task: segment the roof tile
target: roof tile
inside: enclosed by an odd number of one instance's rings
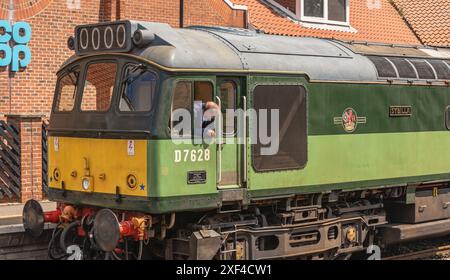
[[[308,28],[300,24],[295,22],[285,15],[275,10],[266,2],[262,0],[232,0],[233,3],[247,6],[249,13],[249,22],[256,28],[270,34],[292,36],[306,36],[326,38],[334,38],[342,40],[349,40],[379,42],[393,44],[405,44],[418,45],[420,42],[413,32],[391,4],[389,0],[381,0],[381,7],[377,8],[369,7],[372,0],[350,0],[350,24],[357,32],[329,30],[314,28]],[[449,1],[447,0],[438,0],[441,1]]]
[[[442,47],[450,47],[450,0],[395,0],[393,1],[397,8],[422,42],[423,44]]]

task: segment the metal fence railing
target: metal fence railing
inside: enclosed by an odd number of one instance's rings
[[[20,198],[21,192],[21,169],[20,140],[20,131],[18,127],[12,123],[8,123],[3,120],[0,120],[0,199],[6,198],[11,199]]]

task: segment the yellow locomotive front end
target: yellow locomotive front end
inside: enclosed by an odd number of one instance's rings
[[[85,259],[106,258],[114,254],[116,258],[128,258],[129,254],[124,255],[123,251],[134,250],[137,257],[141,259],[143,243],[156,235],[151,226],[156,223],[169,226],[173,218],[169,217],[152,217],[147,209],[151,206],[149,195],[149,147],[156,110],[156,100],[159,89],[160,73],[145,60],[134,54],[132,50],[139,40],[145,40],[145,36],[138,38],[133,44],[133,33],[139,33],[137,24],[129,21],[80,26],[75,29],[76,36],[68,41],[69,47],[77,53],[64,64],[58,74],[50,124],[48,131],[48,196],[50,200],[57,202],[57,210],[44,213],[38,202],[31,200],[25,205],[23,215],[25,229],[35,237],[43,233],[45,223],[55,224],[56,228],[49,246],[49,255],[51,259],[67,258],[70,238],[89,240],[88,247],[85,243],[77,245]],[[126,239],[130,241],[121,249],[114,250]]]
[[[148,185],[147,176],[147,140],[100,139],[80,138],[51,136],[49,139],[49,187],[54,190],[88,193],[93,193],[109,195],[120,195],[142,197],[146,197]]]

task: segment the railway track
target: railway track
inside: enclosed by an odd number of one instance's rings
[[[418,260],[433,259],[450,260],[450,245],[446,245],[448,246],[441,246],[435,247],[428,249],[416,251],[398,255],[391,256],[381,259],[384,260]]]

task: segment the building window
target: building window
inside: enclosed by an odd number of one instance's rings
[[[302,0],[302,6],[301,19],[305,21],[322,22],[326,23],[343,24],[348,24],[349,6],[348,0]]]
[[[306,22],[321,23],[336,25],[342,25],[349,26],[349,0],[265,0],[274,6],[282,10],[287,14],[295,19]]]
[[[304,11],[303,15],[309,17],[324,18],[325,15],[324,10],[324,4],[325,0],[303,0],[304,6]]]

